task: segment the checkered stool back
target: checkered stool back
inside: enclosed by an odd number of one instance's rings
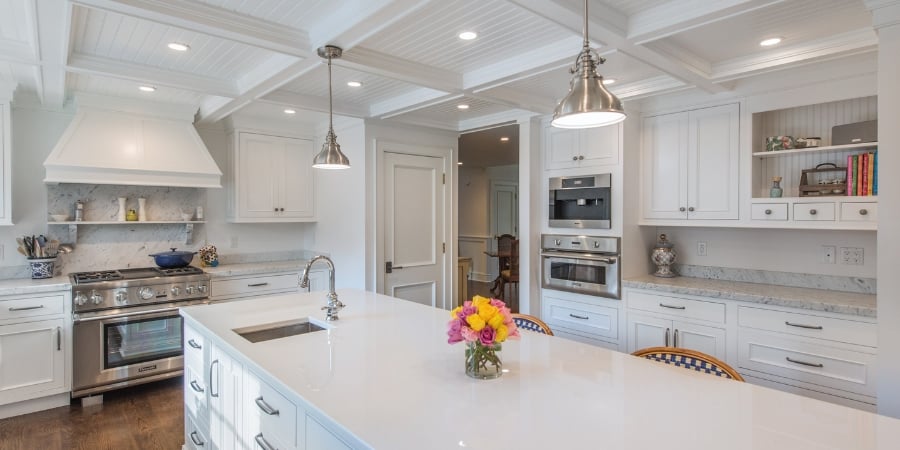
[[[549,326],[538,318],[530,315],[514,313],[512,316],[515,323],[518,328],[523,330],[545,334],[552,336],[553,334]]]
[[[733,379],[739,381],[744,381],[741,375],[726,363],[721,361],[710,355],[700,352],[692,350],[672,347],[654,347],[635,351],[632,355],[656,361],[729,379]]]

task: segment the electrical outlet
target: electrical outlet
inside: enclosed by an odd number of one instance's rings
[[[231,236],[230,241],[230,248],[238,248],[238,237],[236,236]]]
[[[700,256],[707,256],[707,242],[705,241],[698,241],[697,244],[697,255]]]
[[[857,247],[841,247],[841,263],[847,265],[864,265],[864,249]]]
[[[826,264],[836,264],[836,246],[831,246],[826,245],[822,246],[821,263]]]

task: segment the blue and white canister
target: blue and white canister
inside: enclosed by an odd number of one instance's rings
[[[54,275],[54,265],[56,258],[40,258],[38,259],[29,259],[29,263],[31,272],[31,279],[41,279],[52,278]]]

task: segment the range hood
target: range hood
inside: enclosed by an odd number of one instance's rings
[[[136,100],[81,94],[76,97],[76,115],[44,163],[46,170],[45,183],[68,183],[217,188],[221,187],[221,172],[193,126],[194,108],[189,106],[161,104]]]

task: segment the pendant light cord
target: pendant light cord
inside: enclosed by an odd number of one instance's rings
[[[590,46],[589,42],[588,19],[588,0],[584,0],[584,5],[583,40],[583,47],[585,51],[589,51]]]
[[[329,50],[328,57],[328,67],[329,89],[329,133],[333,135],[333,109],[332,86],[332,55],[331,50]]]

